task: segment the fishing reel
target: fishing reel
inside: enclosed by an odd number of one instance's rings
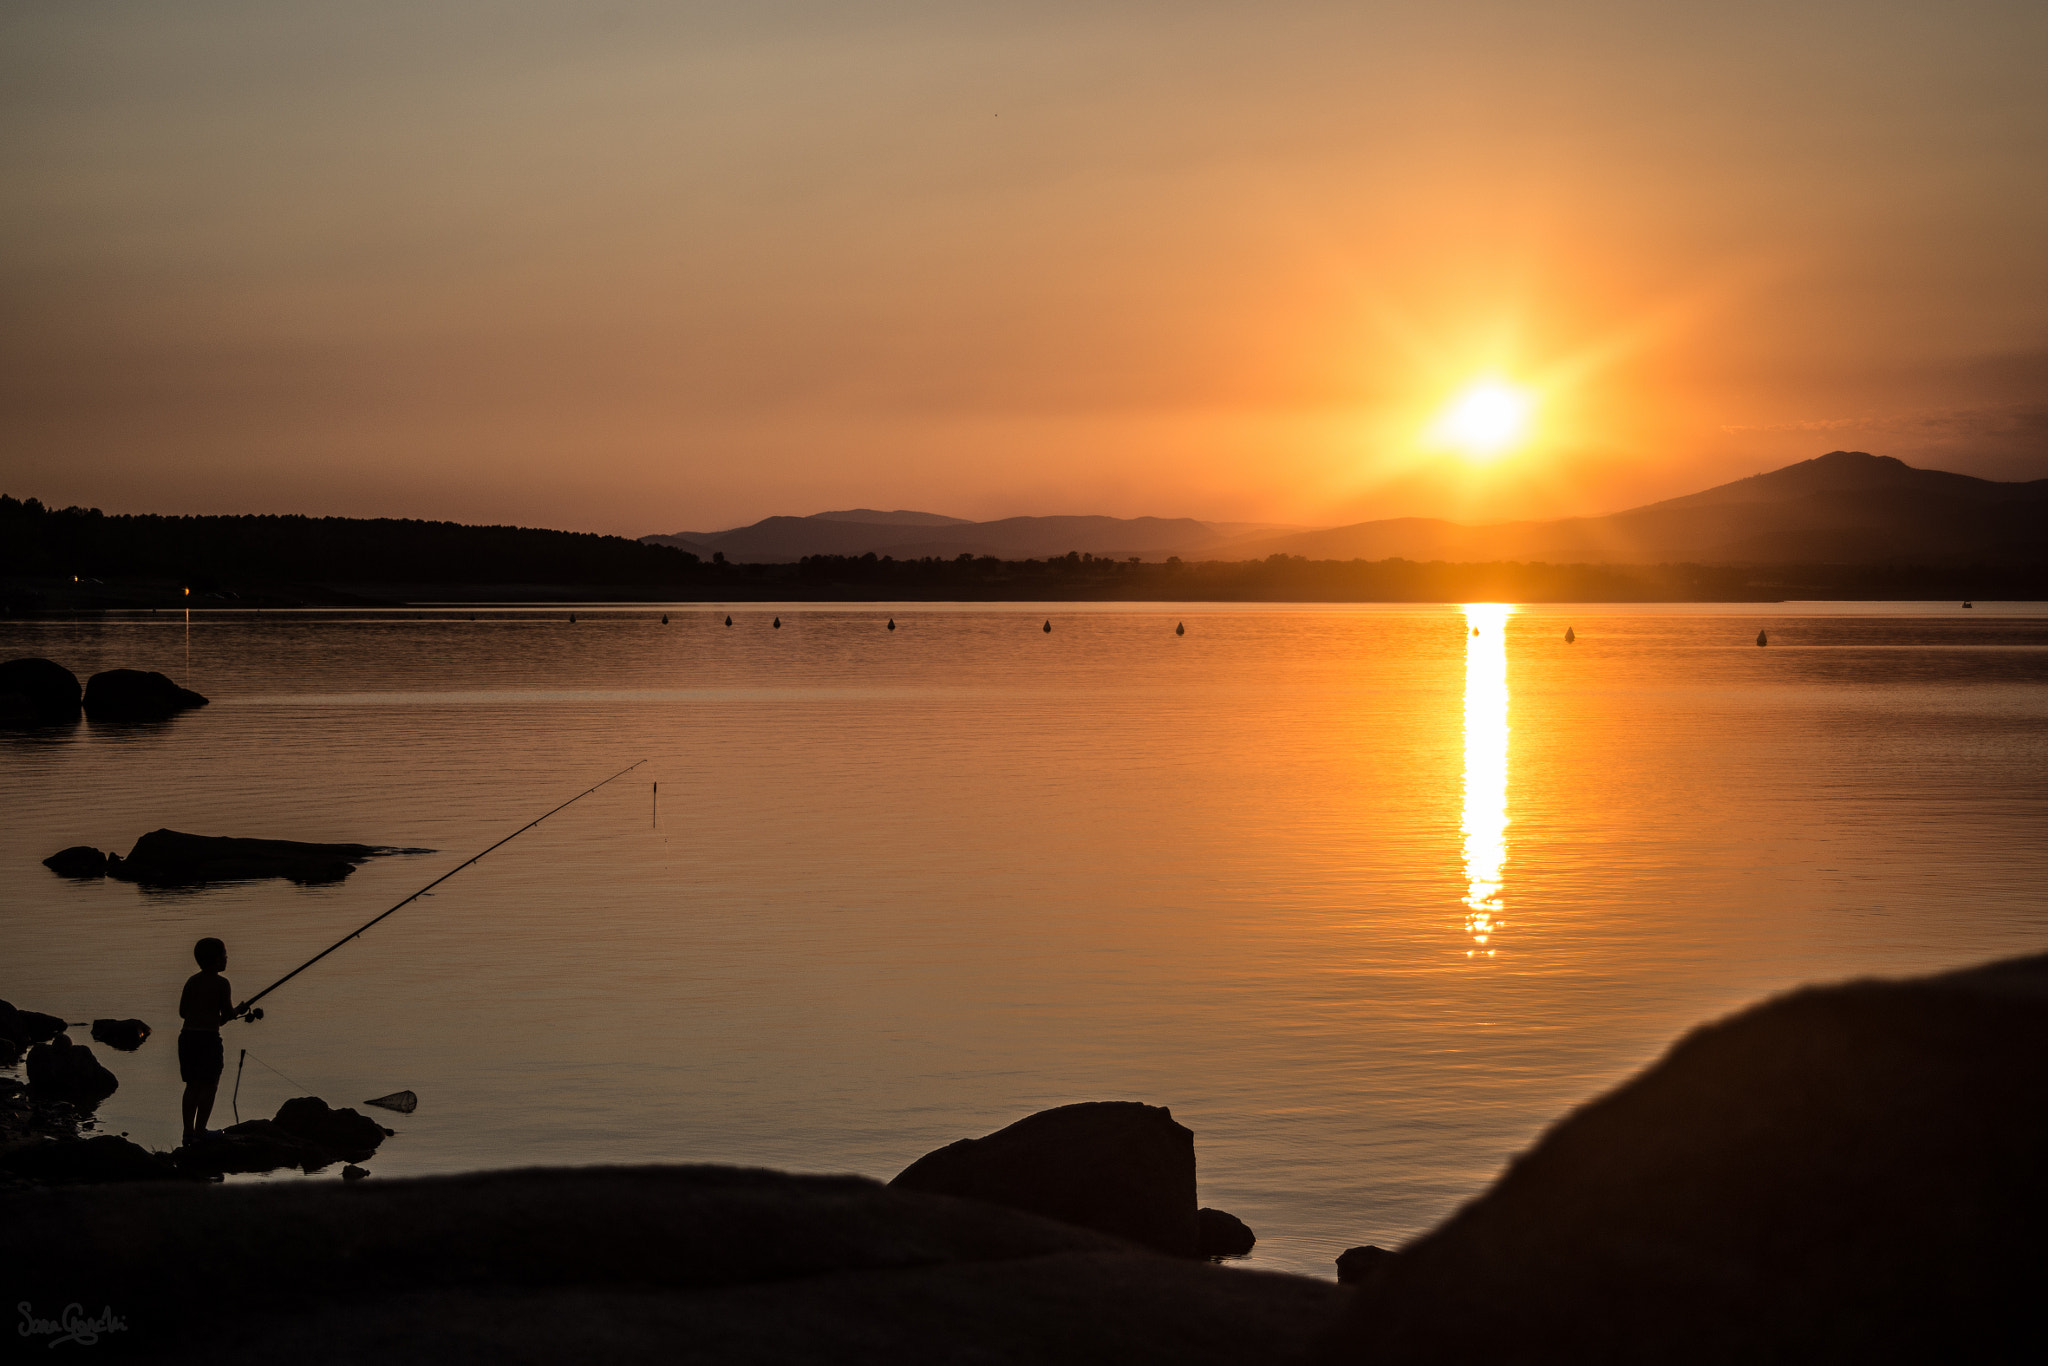
[[[243,1018],[244,1023],[252,1024],[264,1018],[264,1012],[259,1006],[244,1013]]]

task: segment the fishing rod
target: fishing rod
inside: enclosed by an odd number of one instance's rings
[[[261,1018],[261,1011],[247,1014],[257,1002],[327,956],[461,871],[550,817],[648,761],[643,758],[585,790],[515,831],[413,893],[234,1008],[234,1016],[247,1015],[251,1021]]]

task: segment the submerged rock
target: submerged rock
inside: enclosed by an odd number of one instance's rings
[[[109,859],[108,875],[120,880],[160,886],[186,886],[210,882],[277,877],[304,884],[331,882],[347,877],[358,863],[380,855],[429,851],[345,843],[325,844],[294,841],[201,836],[160,828],[140,837],[127,857]]]
[[[60,876],[79,878],[97,878],[105,875],[107,868],[107,855],[92,846],[70,846],[43,860],[44,865]]]
[[[1192,1132],[1174,1121],[1168,1109],[1135,1102],[1089,1102],[1039,1112],[983,1138],[962,1140],[922,1156],[890,1183],[893,1188],[981,1200],[1121,1237],[1174,1256],[1197,1255],[1196,1180]]]
[[[1476,1201],[1394,1258],[1321,1359],[1335,1363],[1658,1363],[2023,1361],[2048,1359],[2048,1321],[2037,1309],[2048,1213],[2048,1087],[2042,1086],[2041,1039],[2048,1036],[2048,954],[1940,977],[1803,989],[1691,1032],[1649,1070],[1563,1119]]]
[[[19,1145],[0,1155],[0,1171],[28,1181],[53,1185],[178,1179],[180,1173],[168,1155],[150,1151],[122,1136],[98,1135],[84,1138],[46,1139]]]
[[[1204,1207],[1197,1211],[1198,1242],[1197,1254],[1204,1257],[1238,1257],[1250,1254],[1256,1243],[1256,1235],[1243,1221],[1225,1211]]]
[[[127,669],[116,669],[95,674],[88,680],[83,697],[83,709],[92,720],[153,720],[166,718],[186,709],[208,705],[209,699],[194,691],[182,687],[161,672]]]
[[[91,1036],[93,1040],[125,1052],[136,1051],[150,1036],[152,1031],[146,1023],[138,1019],[119,1020],[107,1018],[93,1020],[91,1027]]]
[[[79,715],[81,691],[77,676],[51,660],[38,657],[23,657],[0,663],[0,723],[45,724],[76,721]]]
[[[30,1089],[35,1096],[95,1103],[113,1093],[119,1086],[114,1074],[102,1065],[89,1047],[73,1044],[68,1036],[60,1033],[49,1042],[39,1044],[29,1050],[26,1067]]]

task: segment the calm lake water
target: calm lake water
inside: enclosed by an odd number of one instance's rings
[[[1138,1099],[1165,1105],[1196,1134],[1202,1201],[1243,1216],[1261,1236],[1254,1263],[1324,1275],[1345,1246],[1398,1243],[1444,1217],[1565,1110],[1642,1067],[1693,1024],[1806,980],[1917,972],[2048,948],[2048,604],[1793,604],[1776,607],[1317,609],[1079,604],[997,606],[751,604],[725,607],[547,610],[221,614],[0,623],[0,658],[43,654],[84,675],[117,665],[161,669],[214,699],[170,724],[0,733],[0,891],[6,902],[0,997],[72,1019],[140,1015],[158,1035],[134,1056],[98,1050],[121,1079],[102,1124],[162,1148],[177,1140],[176,1001],[196,937],[221,935],[244,996],[479,849],[633,759],[647,764],[505,847],[282,989],[260,1025],[230,1025],[220,1124],[240,1048],[245,1118],[309,1091],[342,1105],[406,1087],[422,1099],[370,1166],[380,1176],[534,1164],[701,1160],[887,1177],[930,1148],[1071,1100]],[[247,883],[176,893],[54,878],[37,861],[71,843],[123,850],[156,826],[206,833],[433,847],[438,853],[374,860],[337,886]]]

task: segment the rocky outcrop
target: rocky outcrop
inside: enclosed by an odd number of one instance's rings
[[[181,687],[161,672],[127,669],[115,669],[92,675],[85,686],[82,707],[89,718],[96,721],[135,721],[164,719],[186,709],[207,706],[209,699],[194,691]]]
[[[124,1052],[133,1052],[147,1041],[152,1031],[146,1023],[138,1019],[123,1019],[101,1018],[93,1021],[91,1025],[91,1037],[95,1041]]]
[[[2048,955],[1935,978],[1805,989],[1691,1032],[1649,1071],[1566,1117],[1474,1203],[1396,1256],[1364,1289],[1356,1312],[1320,1354],[1327,1363],[1658,1363],[2019,1361],[2048,1359],[2048,1321],[2037,1310],[2048,1209],[2048,1103],[2040,1041],[2048,1035]]]
[[[360,1162],[373,1154],[384,1139],[395,1133],[351,1108],[333,1109],[318,1097],[299,1097],[285,1101],[274,1118],[279,1128],[332,1154],[334,1160]]]
[[[368,1159],[393,1132],[351,1108],[333,1109],[318,1097],[300,1097],[285,1101],[274,1118],[244,1121],[225,1128],[220,1135],[183,1146],[172,1155],[179,1170],[194,1176],[268,1172],[291,1167],[313,1173],[339,1162],[352,1163]]]
[[[174,1180],[181,1176],[167,1155],[150,1151],[122,1136],[106,1134],[82,1138],[42,1139],[12,1147],[0,1154],[0,1171],[23,1181],[46,1185],[92,1184],[118,1182]]]
[[[1340,1285],[1365,1285],[1384,1273],[1391,1264],[1393,1253],[1374,1245],[1363,1245],[1347,1249],[1335,1259]]]
[[[46,1042],[56,1037],[65,1027],[66,1023],[62,1018],[38,1012],[17,1009],[4,1000],[0,1000],[0,1037],[10,1038],[24,1048],[31,1044]]]
[[[75,722],[79,717],[81,692],[77,676],[54,662],[40,657],[23,657],[0,663],[0,724],[30,725]]]
[[[1197,1255],[1204,1257],[1241,1257],[1249,1254],[1256,1244],[1256,1236],[1252,1229],[1235,1216],[1221,1210],[1205,1207],[1197,1210]]]
[[[119,1086],[114,1074],[102,1065],[89,1047],[73,1044],[67,1035],[59,1034],[49,1042],[38,1044],[29,1050],[26,1062],[28,1082],[33,1095],[84,1103],[95,1103],[113,1093]]]
[[[304,884],[330,883],[349,876],[357,863],[382,854],[423,851],[345,843],[325,844],[294,841],[201,836],[160,828],[139,838],[128,856],[110,858],[106,874],[119,880],[159,886],[186,886],[212,882],[277,877]]]
[[[90,1298],[119,1310],[154,1360],[228,1366],[293,1362],[695,1363],[887,1363],[971,1361],[980,1366],[1229,1366],[1293,1358],[1333,1319],[1350,1292],[1326,1282],[1157,1256],[1103,1235],[984,1204],[894,1189],[855,1177],[803,1177],[725,1167],[505,1171],[426,1179],[55,1189],[0,1195],[0,1221],[12,1246],[37,1250],[9,1274],[8,1300],[58,1307],[80,1297],[79,1267],[91,1268]],[[224,1322],[223,1287],[232,1287],[232,1323]]]
[[[69,847],[43,860],[44,866],[61,876],[79,878],[96,878],[104,876],[108,863],[107,855],[95,847],[81,845]]]
[[[1174,1121],[1168,1109],[1135,1102],[1089,1102],[1039,1112],[981,1139],[964,1139],[925,1155],[892,1180],[892,1188],[975,1199],[1107,1233],[1174,1256],[1197,1256],[1196,1175],[1192,1132]]]

